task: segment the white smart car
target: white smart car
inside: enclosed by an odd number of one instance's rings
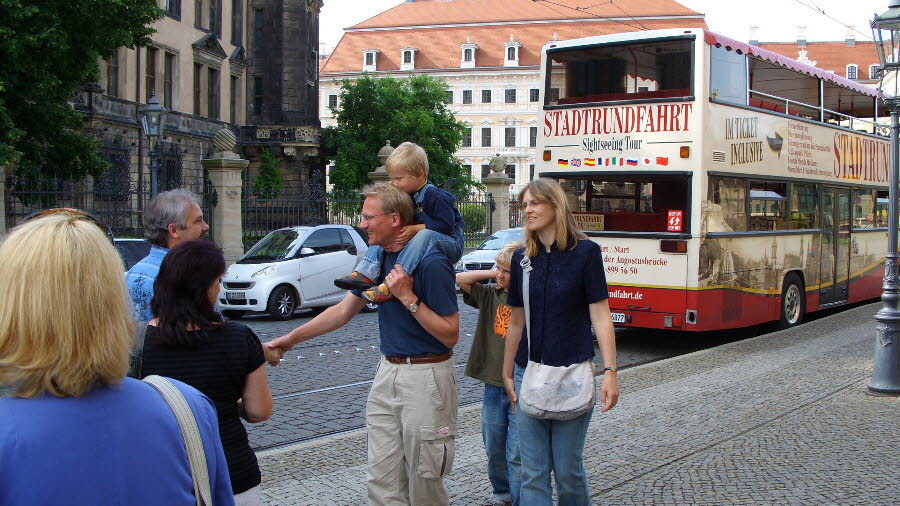
[[[334,286],[334,279],[344,276],[353,271],[366,252],[367,243],[355,228],[343,225],[321,225],[314,227],[300,226],[283,228],[271,232],[250,249],[241,259],[228,268],[223,278],[219,298],[219,306],[225,316],[234,319],[242,317],[247,312],[266,312],[276,319],[283,320],[290,318],[296,309],[328,306],[338,303],[347,291]]]

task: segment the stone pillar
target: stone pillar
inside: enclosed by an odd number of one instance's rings
[[[6,234],[7,218],[6,184],[7,166],[0,164],[0,238]]]
[[[386,145],[379,150],[377,157],[381,165],[371,172],[367,174],[370,179],[374,183],[389,181],[389,176],[386,171],[385,164],[387,159],[394,150],[390,143],[390,140],[386,140]]]
[[[481,181],[492,196],[495,204],[490,215],[491,219],[491,232],[509,228],[509,186],[514,183],[514,179],[510,178],[504,173],[506,161],[505,157],[500,156],[499,153],[490,160],[491,174]]]
[[[216,149],[210,158],[201,160],[202,167],[207,170],[210,181],[217,194],[217,202],[213,210],[212,240],[222,248],[227,265],[231,265],[243,255],[242,212],[241,190],[242,186],[242,172],[249,164],[249,160],[241,159],[239,155],[233,152],[236,142],[236,137],[229,129],[224,128],[215,134],[213,142]]]

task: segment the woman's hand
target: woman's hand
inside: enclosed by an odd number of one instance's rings
[[[505,390],[510,400],[512,411],[515,415],[516,410],[517,396],[515,390],[515,385],[513,377],[503,377]]]
[[[601,412],[605,412],[613,408],[617,403],[619,396],[619,391],[617,379],[617,372],[607,371],[603,374],[603,379],[601,385]]]

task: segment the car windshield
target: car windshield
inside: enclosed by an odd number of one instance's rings
[[[283,260],[297,243],[299,235],[296,231],[290,230],[277,230],[268,234],[248,251],[237,263],[253,263],[263,261],[272,261]]]
[[[499,250],[507,243],[511,241],[516,241],[521,239],[522,234],[522,230],[506,230],[495,233],[488,238],[475,249],[480,250]]]

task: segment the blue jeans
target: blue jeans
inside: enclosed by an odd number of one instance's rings
[[[517,417],[520,451],[522,466],[522,482],[520,495],[522,504],[530,506],[552,505],[552,495],[550,477],[551,470],[555,477],[559,504],[567,506],[587,506],[591,505],[587,479],[582,460],[586,435],[592,414],[592,410],[574,419],[565,421],[537,419],[524,414],[521,409],[516,409]],[[525,369],[516,365],[514,376],[517,395],[520,389]]]
[[[519,455],[519,446],[516,424],[516,417],[512,411],[510,401],[504,388],[485,383],[482,412],[482,433],[484,446],[487,454],[487,471],[495,499],[499,501],[511,501],[514,506],[519,506],[519,490],[521,483],[521,463]]]
[[[424,255],[430,251],[436,250],[443,254],[453,265],[462,257],[463,242],[461,237],[452,237],[427,229],[418,231],[409,242],[401,251],[397,260],[408,274],[412,274]],[[357,266],[355,271],[373,280],[379,277],[381,264],[383,256],[383,248],[373,244],[367,250],[364,258]]]

